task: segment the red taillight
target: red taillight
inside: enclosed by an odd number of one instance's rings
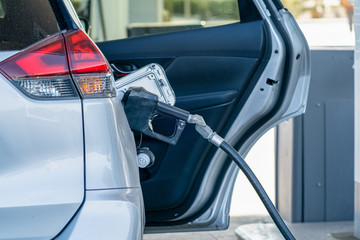
[[[0,68],[10,79],[14,84],[27,94],[33,97],[49,98],[72,97],[77,97],[78,95],[71,78],[71,75],[83,97],[111,97],[116,95],[113,77],[107,62],[95,45],[86,34],[79,30],[66,33],[64,35],[60,33],[26,49],[1,63]]]
[[[22,91],[26,94],[32,97],[53,99],[54,98],[72,98],[78,96],[77,92],[72,81],[69,73],[64,40],[62,34],[58,34],[30,47],[6,60],[0,64],[0,69],[7,74],[11,81]]]
[[[75,30],[77,31],[65,33],[65,39],[66,43],[70,69],[71,74],[83,97],[111,97],[116,95],[114,80],[114,78],[108,63],[100,51],[88,36],[80,30]]]
[[[101,72],[106,73],[110,71],[105,60],[101,53],[94,44],[85,33],[80,30],[76,31],[65,35],[70,65],[71,73],[76,74]]]
[[[57,75],[64,75],[68,74],[68,68],[66,56],[64,40],[61,34],[58,34],[32,47],[27,49],[20,53],[8,59],[3,63],[0,66],[7,74],[7,75],[13,79],[28,77],[52,76]]]

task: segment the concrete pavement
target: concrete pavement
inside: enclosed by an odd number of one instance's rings
[[[246,217],[232,217],[230,220],[230,224],[228,229],[223,231],[216,231],[200,232],[178,233],[154,234],[144,234],[144,240],[170,240],[168,239],[175,240],[239,240],[235,233],[235,229],[239,226],[250,223],[268,223],[272,222],[269,217],[257,216],[250,216]]]
[[[175,240],[280,240],[284,239],[269,216],[247,216],[245,217],[232,217],[230,220],[230,225],[228,229],[224,231],[195,232],[187,233],[177,233],[155,234],[144,234],[144,240],[166,240],[170,239]],[[320,222],[316,223],[299,223],[287,224],[297,240],[358,240],[352,235],[353,231],[353,222]]]
[[[353,235],[353,222],[318,222],[314,223],[303,223],[287,224],[287,225],[296,239],[301,240],[334,240],[338,239],[347,240],[357,240]],[[240,240],[277,240],[284,239],[274,223],[254,223],[252,224],[248,224],[242,225],[235,229],[235,233]]]

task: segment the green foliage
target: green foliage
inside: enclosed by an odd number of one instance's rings
[[[81,0],[71,0],[72,3],[76,11],[78,11],[80,9],[81,5]]]
[[[2,5],[2,1],[0,0],[0,18],[4,18],[5,16],[5,11]]]

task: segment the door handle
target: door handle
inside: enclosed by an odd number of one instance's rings
[[[114,64],[116,63],[112,63],[110,64],[113,70],[114,76],[115,76],[115,80],[129,74],[134,71],[138,69],[138,68],[135,64],[129,63],[120,63]]]

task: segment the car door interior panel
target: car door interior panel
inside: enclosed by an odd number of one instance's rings
[[[238,113],[242,99],[254,84],[252,82],[261,71],[261,65],[268,60],[266,52],[270,40],[266,33],[265,21],[258,20],[252,22],[231,24],[217,27],[207,28],[120,40],[100,42],[99,47],[111,64],[136,66],[138,69],[152,62],[162,65],[176,94],[176,106],[189,111],[203,116],[215,131],[223,135],[230,122],[229,120]],[[191,126],[187,126],[179,140],[178,145],[172,146],[144,136],[141,137],[141,146],[147,147],[155,154],[155,162],[150,168],[140,169],[140,175],[146,211],[147,225],[156,225],[174,220],[188,209],[209,163],[210,157],[216,151],[206,141],[200,138]],[[160,126],[165,131],[172,128],[173,124],[168,118],[160,118],[152,124]],[[138,145],[140,137],[135,133]]]
[[[199,29],[188,31],[162,34],[135,38],[131,38],[120,40],[116,40],[97,43],[110,62],[122,58],[146,57],[169,56],[234,56],[256,58],[262,53],[264,40],[263,24],[263,20],[256,21],[244,23],[237,23],[215,27]]]

